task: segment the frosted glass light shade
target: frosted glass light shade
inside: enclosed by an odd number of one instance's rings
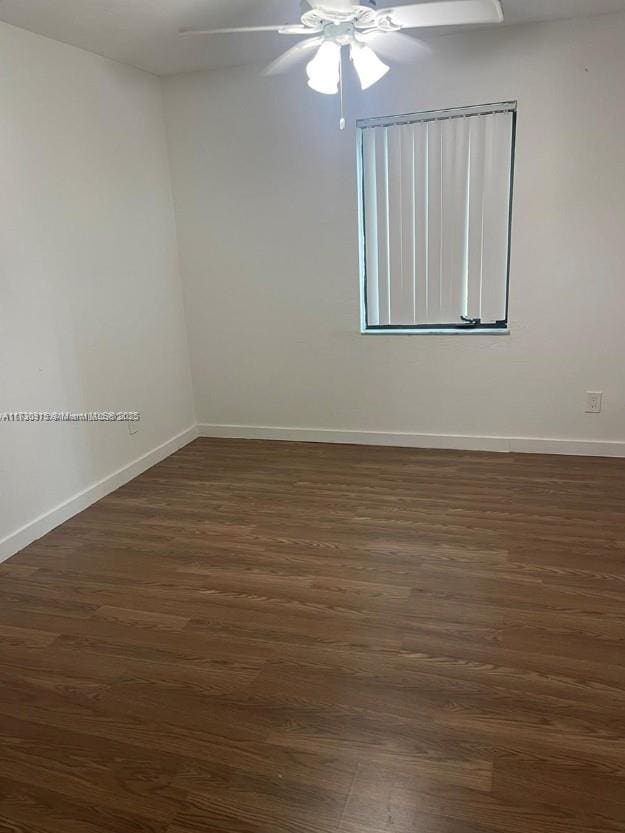
[[[351,58],[353,62],[361,84],[362,89],[365,90],[372,86],[384,77],[390,69],[387,65],[383,63],[373,50],[369,46],[357,44],[353,44],[351,48]]]
[[[308,84],[315,91],[328,95],[334,95],[338,93],[340,77],[341,46],[333,41],[327,41],[322,44],[314,58],[307,66]]]

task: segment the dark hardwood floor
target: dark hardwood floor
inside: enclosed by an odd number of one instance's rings
[[[0,566],[0,833],[497,833],[607,833],[625,830],[625,461],[200,439]]]

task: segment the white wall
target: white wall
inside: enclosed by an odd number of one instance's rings
[[[55,425],[0,424],[0,558],[63,518],[64,509],[30,526],[33,521],[194,425],[187,342],[180,287],[176,237],[159,79],[62,44],[0,24],[0,411],[137,410],[143,413],[138,435],[130,437],[127,424]],[[89,495],[71,503],[65,515],[89,502]],[[106,486],[99,486],[90,496],[98,496]]]
[[[217,426],[277,426],[407,433],[625,441],[625,243],[625,14],[591,19],[511,28],[436,38],[431,55],[412,68],[397,70],[367,94],[348,89],[349,130],[338,132],[337,100],[319,96],[306,89],[303,68],[284,78],[263,78],[255,67],[178,76],[164,81],[164,87],[199,422]],[[354,120],[361,117],[509,100],[520,102],[513,244],[510,336],[360,336],[359,323]],[[605,391],[605,412],[598,417],[584,414],[585,390]],[[576,445],[571,450],[624,453],[625,446]],[[253,429],[208,428],[209,433],[254,433]]]

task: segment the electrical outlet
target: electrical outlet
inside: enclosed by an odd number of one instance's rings
[[[137,422],[129,421],[127,423],[129,435],[132,436],[136,435],[138,433],[139,427]]]
[[[586,413],[593,414],[598,414],[602,412],[603,396],[603,392],[592,392],[588,391],[586,395]]]

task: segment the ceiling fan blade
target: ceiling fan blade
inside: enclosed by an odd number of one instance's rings
[[[309,57],[309,51],[323,43],[323,38],[317,37],[312,37],[298,43],[285,52],[264,69],[263,74],[270,76],[280,74],[289,71],[299,63]]]
[[[428,2],[379,10],[381,16],[388,17],[395,23],[403,28],[421,28],[478,24],[499,23],[503,22],[503,13],[500,0],[442,0],[442,2]]]
[[[430,46],[422,41],[400,32],[373,32],[359,35],[358,40],[363,41],[374,49],[376,53],[386,59],[403,63],[411,63],[428,54],[432,51]]]
[[[295,24],[279,28],[279,34],[302,35],[308,35],[315,34],[322,31],[323,27],[321,25],[317,26],[311,25]]]
[[[286,34],[295,34],[300,32],[294,32],[288,31],[294,29],[303,29],[308,32],[304,27],[296,27],[289,24],[283,24],[281,25],[258,26],[246,27],[222,28],[212,29],[187,27],[179,29],[179,33],[183,35],[204,35],[217,34],[240,33],[267,32],[282,32]]]

